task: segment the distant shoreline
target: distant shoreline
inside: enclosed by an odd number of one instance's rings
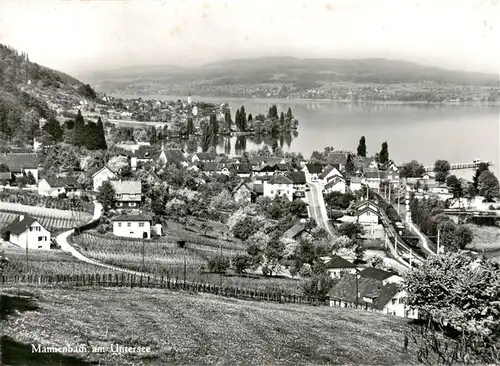
[[[203,96],[191,95],[195,102],[209,102],[214,100],[227,101],[236,101],[251,100],[266,103],[272,103],[272,101],[276,101],[279,103],[284,103],[288,102],[297,103],[304,102],[327,103],[358,104],[399,105],[432,105],[467,106],[482,106],[486,107],[495,106],[500,106],[500,101],[490,102],[436,102],[414,101],[407,101],[389,100],[385,101],[375,100],[358,100],[360,101],[346,100],[320,99],[302,98],[295,98],[291,99],[283,98],[264,98],[242,97],[225,97]],[[133,94],[117,94],[108,94],[111,96],[123,99],[135,99],[140,98],[148,100],[179,100],[177,99],[187,100],[187,96],[183,96],[154,94],[134,95]],[[207,98],[211,100],[206,100],[204,98]]]

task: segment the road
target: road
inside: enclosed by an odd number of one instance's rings
[[[336,237],[336,235],[332,225],[328,218],[326,207],[323,197],[322,189],[322,185],[319,183],[312,183],[308,184],[310,191],[305,193],[309,205],[310,213],[311,217],[316,221],[318,225],[326,230],[332,237]]]

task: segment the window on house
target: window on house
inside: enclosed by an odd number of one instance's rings
[[[127,227],[131,227],[131,222],[127,222]]]
[[[116,203],[117,208],[118,207],[121,207],[122,205],[122,203],[118,202],[120,203]]]
[[[129,206],[131,207],[135,207],[136,205],[136,203],[130,203]]]
[[[144,227],[144,223],[142,222],[140,222],[139,225],[139,227]]]
[[[31,233],[33,231],[33,227],[30,227],[29,230]]]
[[[39,243],[41,241],[43,241],[44,237],[43,236],[39,236],[38,239]]]
[[[397,301],[397,299],[392,299],[392,305],[395,305]]]
[[[118,224],[118,227],[122,227],[122,223],[120,221]]]

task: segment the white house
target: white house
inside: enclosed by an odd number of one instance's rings
[[[293,197],[294,189],[293,190],[294,182],[285,176],[281,175],[276,175],[267,180],[263,181],[263,193],[264,197],[274,198],[277,196],[283,196],[287,197],[291,201],[293,201]]]
[[[306,180],[309,184],[309,182],[314,182],[318,181],[318,177],[322,172],[322,168],[323,168],[321,164],[305,164],[302,169],[306,176]]]
[[[331,180],[336,177],[339,177],[344,178],[342,174],[339,171],[339,170],[334,167],[328,170],[327,170],[319,175],[318,179],[325,185]]]
[[[151,238],[151,228],[152,218],[148,216],[144,215],[119,215],[112,218],[113,226],[113,234],[116,236],[134,238],[143,239],[147,239]]]
[[[37,220],[32,217],[21,214],[14,221],[2,229],[2,236],[11,243],[19,246],[23,248],[49,250],[51,241],[51,233],[40,224]]]
[[[38,182],[38,159],[37,154],[33,153],[11,153],[9,154],[0,154],[0,164],[4,164],[8,167],[10,172],[17,177],[22,177],[24,174],[27,175],[31,173],[35,179],[36,182]]]
[[[337,255],[334,255],[329,261],[325,263],[325,267],[331,278],[338,279],[342,277],[345,273],[352,274],[356,274],[357,270],[357,266],[356,265]]]
[[[81,184],[78,183],[78,179],[75,177],[61,177],[59,178],[48,177],[41,179],[38,183],[38,194],[42,196],[58,197],[61,194],[65,194],[68,196],[81,196],[82,192]]]
[[[365,207],[360,210],[356,211],[355,215],[357,219],[357,222],[362,225],[377,225],[379,221],[380,214],[379,214],[378,210],[375,210],[371,207]]]
[[[142,186],[141,181],[137,180],[116,180],[111,182],[116,194],[116,204],[117,208],[122,209],[137,209],[140,204],[142,200]]]
[[[93,183],[93,190],[97,192],[103,183],[103,182],[118,178],[118,177],[111,169],[106,166],[105,166],[99,170],[92,175]]]
[[[345,179],[341,176],[336,176],[332,178],[324,185],[323,192],[326,194],[333,192],[337,192],[344,193],[346,192],[346,184]]]

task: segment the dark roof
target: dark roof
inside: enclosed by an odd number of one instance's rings
[[[327,159],[328,164],[334,165],[333,164],[343,165],[345,166],[347,162],[348,158],[348,154],[344,153],[337,153],[333,152],[328,154]]]
[[[36,153],[22,153],[18,154],[4,154],[0,155],[0,164],[4,164],[8,166],[10,171],[15,173],[22,172],[23,169],[34,169],[38,168],[38,159]]]
[[[282,175],[276,175],[272,177],[271,177],[268,182],[270,184],[293,184],[293,181],[286,177]]]
[[[328,179],[328,183],[324,186],[324,188],[328,188],[336,184],[340,181],[346,182],[344,181],[346,180],[342,177],[340,176],[336,176],[329,180]]]
[[[335,170],[339,173],[334,175],[336,176],[342,176],[343,178],[342,172],[341,174],[338,168],[338,167],[333,166],[333,167],[329,165],[329,168],[328,168],[321,173],[318,177],[321,179],[323,179],[335,169]]]
[[[150,149],[140,149],[136,151],[135,152],[132,156],[142,160],[154,159],[158,157],[160,153],[158,150]]]
[[[360,272],[359,274],[361,277],[370,278],[382,281],[396,274],[379,269],[371,267],[368,267],[361,271]]]
[[[186,161],[186,159],[182,151],[178,149],[169,149],[163,151],[165,154],[168,163],[174,163],[174,164]]]
[[[256,167],[253,169],[254,171],[263,172],[275,172],[277,169],[275,165],[272,166],[267,164],[265,165]]]
[[[286,174],[286,176],[296,184],[306,184],[306,179],[305,172],[301,171],[293,171]]]
[[[233,194],[239,190],[240,188],[244,186],[245,187],[252,193],[255,193],[253,189],[248,185],[246,181],[242,181],[234,188],[233,193]]]
[[[325,264],[325,268],[330,269],[353,268],[356,268],[356,265],[337,255],[335,255]]]
[[[148,215],[116,215],[118,216],[114,216],[111,221],[152,221],[152,217]]]
[[[114,174],[116,177],[116,172],[108,166],[106,165],[100,168],[97,168],[93,174],[92,173],[92,177],[96,176],[97,174],[103,170],[107,169],[108,170]]]
[[[251,172],[252,168],[250,164],[240,163],[238,164],[233,164],[232,166],[236,173],[245,174],[247,174]]]
[[[58,177],[60,178],[52,177],[48,177],[44,178],[52,188],[57,187],[71,188],[76,189],[81,188],[81,184],[78,183],[78,178],[69,176],[65,177]]]
[[[30,216],[24,215],[19,215],[15,220],[6,226],[2,229],[2,233],[10,232],[12,234],[18,235],[22,233],[35,222],[37,222],[38,221],[34,218]],[[22,220],[21,219],[22,216],[24,216]]]
[[[385,179],[387,178],[387,174],[385,171],[381,171],[377,170],[375,171],[365,171],[364,173],[364,177],[367,178],[371,179],[376,178],[381,179]]]
[[[363,297],[367,297],[373,299],[372,305],[374,309],[382,310],[387,304],[400,290],[398,285],[393,283],[382,286],[382,281],[370,278],[359,278],[357,284],[359,295],[358,299],[359,303],[363,303]],[[342,300],[348,302],[355,303],[356,299],[356,276],[352,275],[346,274],[341,279],[330,291],[328,295],[332,299]]]
[[[261,184],[254,184],[253,186],[253,190],[257,193],[261,193],[262,195],[263,191],[263,185]]]
[[[275,170],[280,171],[287,171],[291,170],[291,166],[289,164],[285,163],[279,163],[274,165],[275,169]]]
[[[213,162],[204,162],[202,165],[201,170],[206,171],[212,171],[210,172],[220,171],[223,167],[223,165]]]
[[[307,164],[305,165],[309,173],[314,174],[318,174],[322,173],[323,166],[320,164]]]
[[[360,210],[356,211],[355,216],[359,216],[369,211],[373,213],[378,216],[380,216],[379,212],[378,211],[373,209],[371,206],[367,206]]]
[[[378,206],[374,201],[370,200],[364,200],[353,204],[351,207],[353,209],[359,209],[360,207],[365,205],[372,206],[376,207],[378,210]]]

